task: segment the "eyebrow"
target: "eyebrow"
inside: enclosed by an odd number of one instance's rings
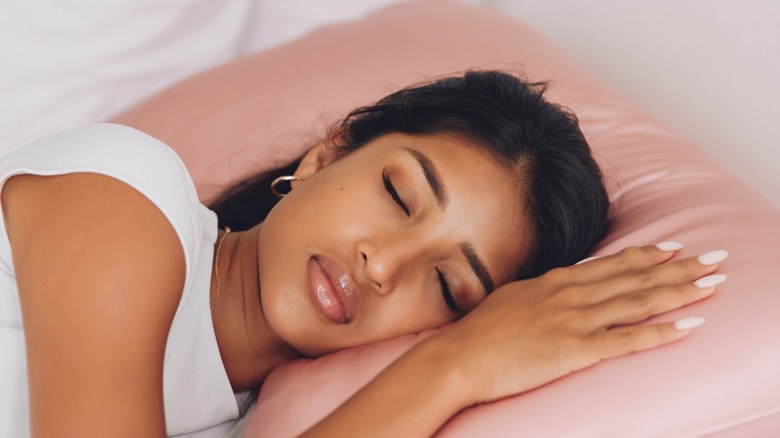
[[[422,170],[429,187],[433,193],[439,207],[442,211],[446,209],[449,199],[446,189],[441,183],[441,179],[437,171],[427,156],[420,151],[412,148],[405,147],[404,149],[412,155],[417,161]],[[484,264],[479,257],[471,244],[467,242],[462,242],[458,244],[462,253],[467,260],[472,270],[484,288],[487,296],[494,290],[494,284]]]
[[[461,251],[466,258],[471,268],[485,289],[485,294],[488,295],[494,290],[494,284],[487,270],[471,245],[467,242],[463,242],[459,244]]]

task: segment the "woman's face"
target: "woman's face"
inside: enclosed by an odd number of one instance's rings
[[[486,153],[453,135],[412,136],[390,133],[334,161],[325,155],[323,167],[315,172],[299,169],[306,177],[272,210],[260,231],[259,262],[262,308],[271,329],[298,351],[310,357],[436,327],[452,321],[476,306],[492,289],[512,280],[513,274],[527,254],[527,223],[516,181]]]

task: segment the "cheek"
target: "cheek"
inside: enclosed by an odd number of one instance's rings
[[[429,329],[439,327],[454,320],[454,316],[450,315],[437,300],[436,294],[418,283],[418,284],[402,287],[392,293],[393,297],[384,297],[379,299],[379,303],[375,306],[376,310],[373,314],[367,313],[370,319],[367,323],[366,331],[372,333],[375,341],[386,339],[408,334],[417,333]]]
[[[308,275],[305,269],[308,258],[305,236],[301,236],[299,222],[306,219],[296,215],[294,202],[277,204],[261,227],[258,254],[258,267],[260,287],[260,298],[264,320],[269,328],[287,342],[295,346],[295,340],[304,335],[300,333],[302,326],[298,321],[312,317],[307,316],[310,312],[307,294]]]
[[[343,329],[323,319],[311,301],[307,265],[311,256],[317,253],[344,253],[349,244],[349,233],[356,233],[360,228],[357,220],[347,221],[351,217],[359,219],[362,215],[349,215],[340,207],[340,198],[345,197],[349,190],[338,186],[333,190],[318,190],[317,185],[306,190],[299,185],[300,191],[291,193],[273,209],[261,227],[258,257],[262,308],[265,320],[270,329],[294,348],[309,356],[319,355],[357,344],[357,336],[344,337]]]
[[[292,240],[304,237],[318,240],[326,238],[330,235],[338,235],[360,223],[364,216],[371,213],[375,209],[374,198],[367,184],[353,182],[349,184],[338,176],[324,175],[322,178],[310,181],[307,185],[301,184],[297,193],[291,193],[288,198],[278,205],[281,227],[284,237]]]

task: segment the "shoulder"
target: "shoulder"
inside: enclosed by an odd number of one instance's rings
[[[100,311],[110,311],[123,301],[122,293],[132,293],[137,300],[155,308],[142,318],[172,319],[183,288],[186,270],[182,245],[170,222],[153,202],[126,183],[106,175],[95,173],[70,173],[50,176],[27,174],[13,176],[5,184],[0,197],[21,299],[49,300],[67,287],[84,298],[93,293],[106,307]],[[21,282],[35,280],[32,289]],[[122,310],[130,311],[132,306]]]
[[[7,203],[5,199],[8,194],[18,191],[38,192],[38,197],[48,203],[66,204],[63,208],[76,208],[87,214],[82,207],[87,202],[96,202],[114,211],[125,203],[114,201],[119,197],[130,197],[140,202],[142,208],[132,210],[137,214],[161,212],[176,232],[184,250],[187,267],[191,264],[198,249],[201,228],[199,218],[201,211],[195,186],[184,164],[176,153],[163,142],[133,128],[114,124],[101,123],[81,127],[58,133],[27,144],[0,159],[0,188],[4,213]],[[139,193],[152,202],[142,202]],[[14,204],[27,201],[13,199]],[[27,199],[28,195],[17,197]],[[145,221],[149,216],[139,219]]]
[[[91,281],[116,285],[119,281],[129,285],[137,285],[141,278],[154,279],[175,289],[174,295],[181,295],[186,268],[181,243],[172,225],[156,204],[133,187],[118,179],[100,173],[77,172],[50,176],[23,174],[10,177],[0,191],[0,201],[17,273],[21,270],[45,268],[44,277],[51,277],[50,272],[69,272],[76,275],[82,270],[91,277]]]

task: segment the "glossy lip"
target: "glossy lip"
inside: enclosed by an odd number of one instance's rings
[[[315,256],[309,261],[315,264],[314,268],[316,273],[317,267],[324,275],[329,284],[325,284],[325,289],[318,292],[316,283],[310,271],[310,294],[315,305],[326,318],[337,323],[347,324],[353,321],[355,317],[359,299],[359,291],[352,276],[334,260],[323,256]],[[335,299],[341,311],[340,315],[336,315],[333,310],[328,311],[328,305],[323,300]]]

